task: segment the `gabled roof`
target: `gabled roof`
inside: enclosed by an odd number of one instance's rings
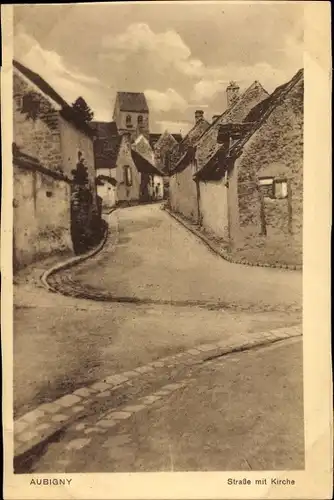
[[[116,102],[117,102],[121,111],[138,112],[148,113],[149,111],[146,99],[144,93],[140,92],[125,92],[121,91],[117,93]]]
[[[269,116],[297,85],[301,83],[299,92],[295,99],[289,102],[289,106],[295,107],[297,111],[303,112],[304,100],[304,90],[303,88],[304,72],[301,68],[293,77],[290,81],[278,87],[267,99],[260,103],[252,109],[245,119],[254,121],[254,127],[252,127],[246,135],[232,146],[229,152],[229,156],[236,156],[241,152],[242,148],[255,132],[259,129]]]
[[[182,140],[179,144],[175,145],[171,153],[171,159],[170,157],[171,165],[171,170],[174,170],[178,164],[187,153],[188,147],[193,146],[211,125],[204,119],[197,121],[193,127]]]
[[[110,136],[107,138],[97,138],[94,142],[94,151],[95,167],[96,169],[103,168],[116,168],[118,155],[121,142],[121,136],[117,135],[118,136]]]
[[[58,104],[62,108],[60,112],[64,119],[74,124],[77,128],[91,137],[94,135],[92,128],[88,124],[84,122],[67,102],[45,81],[42,77],[25,66],[21,63],[16,60],[13,60],[13,66],[36,86],[45,94]]]
[[[121,138],[118,133],[117,127],[115,122],[109,122],[93,121],[91,125],[95,133],[96,138],[94,142],[94,151],[95,167],[96,169],[103,168],[115,168],[119,149],[121,141]]]
[[[174,136],[167,131],[165,131],[160,137],[153,147],[155,155],[156,160],[156,164],[161,171],[165,171],[167,167],[167,161],[166,163],[167,156],[178,143]]]
[[[134,150],[147,160],[150,163],[154,166],[155,166],[155,156],[150,144],[148,140],[144,135],[139,135],[136,139],[132,144],[132,149]]]
[[[205,166],[220,148],[222,146],[217,143],[217,136],[220,125],[230,123],[238,123],[243,121],[247,116],[249,112],[254,106],[268,97],[268,93],[259,82],[254,82],[233,104],[230,108],[229,108],[216,119],[200,138],[197,143],[197,147],[196,156],[198,168],[200,169]]]
[[[92,121],[90,124],[91,128],[96,132],[96,136],[100,138],[109,138],[107,137],[118,135],[118,131],[116,122],[112,121],[113,122],[110,122]]]
[[[131,148],[131,152],[132,158],[135,164],[137,169],[140,173],[144,173],[152,175],[162,176],[162,174],[160,171],[138,152]]]
[[[170,136],[174,138],[177,143],[178,141],[178,143],[182,141],[182,136],[180,133],[176,134],[171,134],[167,131],[163,132],[165,133],[151,133],[149,138],[151,146],[154,147],[166,133]]]
[[[195,173],[195,178],[210,179],[220,175],[220,178],[226,168],[229,161],[237,156],[242,152],[242,148],[267,119],[270,115],[283,101],[297,85],[303,81],[303,70],[299,70],[293,78],[285,84],[278,87],[272,94],[252,108],[244,119],[243,123],[247,125],[247,129],[244,135],[230,147],[227,151],[223,149],[223,145],[219,144],[219,148],[205,165]],[[297,110],[302,110],[303,106],[303,90],[302,88],[295,102],[289,101],[289,106],[296,106]],[[269,172],[261,174],[266,176]]]

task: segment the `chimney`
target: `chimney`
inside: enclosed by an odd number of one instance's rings
[[[226,89],[227,107],[228,108],[230,108],[232,106],[239,96],[239,93],[240,87],[233,81],[232,80]]]
[[[202,120],[204,119],[204,111],[202,110],[196,110],[195,113],[195,123],[197,123]]]

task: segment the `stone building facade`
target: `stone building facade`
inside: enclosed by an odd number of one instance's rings
[[[14,260],[16,269],[56,251],[73,251],[72,233],[71,200],[73,190],[72,171],[76,168],[79,153],[84,160],[88,173],[88,180],[91,197],[91,211],[96,214],[98,210],[97,206],[93,146],[93,132],[73,111],[71,107],[38,75],[18,62],[13,61],[13,138],[14,190]]]
[[[217,150],[213,157],[196,172],[194,178],[199,184],[201,220],[203,228],[217,237],[229,242],[231,250],[244,257],[250,255],[258,262],[275,262],[286,264],[299,265],[302,261],[303,150],[303,72],[301,69],[289,82],[277,88],[272,94],[252,108],[241,123],[220,124],[217,140]],[[206,191],[210,191],[205,198],[201,195]]]
[[[259,126],[254,130],[249,132],[243,140],[232,149],[230,153],[235,159],[233,166],[234,174],[232,182],[237,183],[237,202],[234,208],[235,212],[234,223],[231,228],[231,237],[237,244],[244,243],[260,248],[265,243],[269,242],[280,251],[285,251],[287,244],[300,264],[302,259],[303,195],[303,110],[304,83],[303,72],[301,69],[288,83],[280,87],[265,101],[253,109],[247,117],[248,122],[259,120]]]

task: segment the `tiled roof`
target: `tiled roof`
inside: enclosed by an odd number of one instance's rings
[[[193,146],[210,126],[210,125],[206,120],[202,119],[197,122],[194,126],[182,140],[179,144],[175,145],[175,146],[171,152],[170,160],[171,162],[171,170],[173,171],[182,158],[187,153],[188,147]]]
[[[269,94],[265,91],[259,82],[254,82],[235,102],[235,103],[216,119],[202,136],[196,144],[197,148],[196,153],[197,165],[200,170],[214,155],[220,149],[221,145],[217,143],[217,137],[220,125],[230,123],[238,123],[243,121],[246,117],[251,109],[257,104],[267,98]]]
[[[107,138],[97,138],[94,142],[94,151],[95,167],[96,169],[103,168],[116,168],[118,155],[119,150],[121,142],[121,136],[117,135],[118,136],[110,136]]]
[[[42,77],[25,66],[21,63],[16,60],[13,60],[13,66],[35,85],[45,94],[58,104],[63,109],[59,112],[63,117],[63,118],[72,123],[80,130],[84,132],[88,135],[92,137],[94,134],[92,128],[82,120],[78,116],[71,107]]]
[[[160,137],[153,147],[155,155],[156,160],[156,164],[161,171],[167,170],[167,165],[166,160],[168,153],[172,151],[173,147],[177,144],[177,140],[175,139],[173,135],[165,131]]]
[[[155,165],[155,156],[152,148],[148,140],[144,135],[139,135],[136,139],[132,144],[132,149],[133,149],[142,156],[153,165]]]
[[[178,143],[182,141],[182,136],[180,133],[176,134],[171,134],[166,131],[163,134],[159,133],[151,133],[149,138],[151,146],[154,147],[159,140],[160,142],[161,137],[163,137],[166,133],[170,136],[174,138],[177,143],[178,141]]]
[[[117,92],[117,101],[119,105],[120,110],[124,111],[135,112],[144,112],[144,113],[149,111],[146,99],[144,93],[138,92],[125,92],[119,91],[121,92]]]
[[[245,121],[253,120],[254,125],[245,136],[233,145],[228,154],[232,156],[239,153],[244,145],[280,103],[284,100],[294,87],[303,82],[304,77],[304,73],[303,69],[300,69],[289,82],[280,86],[266,99],[253,108],[247,116],[246,115]],[[304,92],[303,85],[301,85],[300,90],[294,101],[289,103],[290,106],[295,106],[298,111],[303,111],[304,101]]]
[[[244,119],[243,123],[247,125],[247,130],[241,139],[235,142],[228,151],[223,151],[223,146],[219,144],[216,152],[211,156],[210,160],[197,171],[195,177],[200,178],[213,178],[215,173],[219,174],[219,171],[225,169],[225,160],[236,156],[241,153],[243,147],[251,137],[262,125],[274,110],[287,96],[294,87],[303,80],[303,70],[299,70],[291,80],[285,84],[279,87],[269,96],[260,102],[251,109]],[[301,90],[294,103],[289,102],[289,105],[294,105],[301,111],[303,107],[303,90]],[[262,174],[266,176],[269,172]],[[219,157],[221,153],[221,159]]]
[[[94,143],[94,148],[95,168],[115,168],[119,149],[121,141],[121,138],[118,134],[117,127],[115,122],[101,122],[95,121],[91,123],[96,136]]]
[[[118,135],[118,131],[116,122],[112,121],[113,122],[110,122],[92,121],[90,124],[91,128],[95,131],[97,136],[100,138],[109,138],[107,137]]]
[[[131,152],[132,158],[135,164],[137,169],[140,173],[144,173],[154,175],[160,176],[163,174],[145,158],[142,155],[132,148],[131,147]]]

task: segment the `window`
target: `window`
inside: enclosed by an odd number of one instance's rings
[[[138,125],[142,125],[143,123],[143,116],[141,115],[139,115],[137,119],[137,121]]]
[[[274,179],[273,177],[263,178],[259,179],[259,186],[264,197],[275,199],[283,199],[287,197],[288,193],[288,188],[286,180],[278,179]]]
[[[271,176],[270,178],[263,178],[259,179],[259,185],[262,195],[267,198],[273,198],[273,184],[274,180]]]
[[[130,167],[127,165],[125,166],[124,167],[124,182],[126,185],[127,186],[131,186],[132,184],[132,175]]]
[[[285,180],[275,180],[274,183],[273,190],[274,198],[278,199],[282,199],[286,198],[288,194],[287,183]]]
[[[126,118],[126,125],[127,127],[131,127],[132,125],[132,120],[131,115],[127,115]]]

